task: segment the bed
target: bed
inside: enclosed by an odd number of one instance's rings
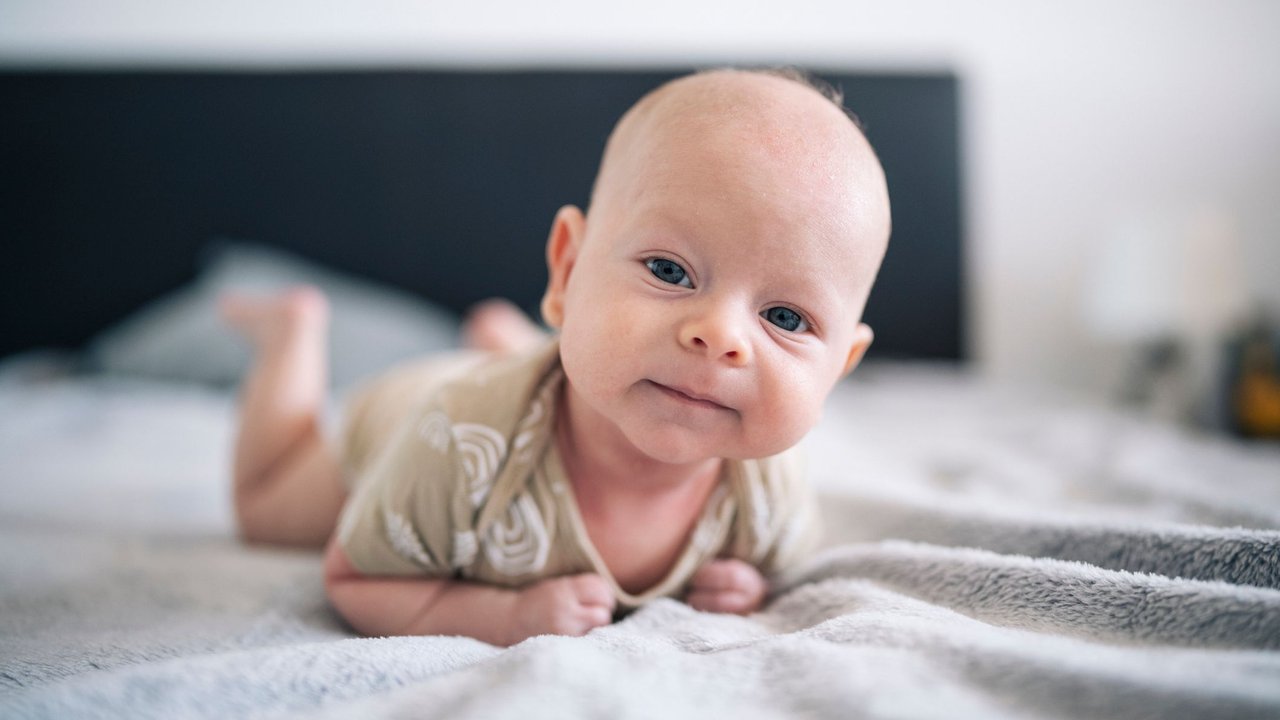
[[[994,384],[964,364],[955,77],[834,74],[860,112],[885,161],[900,217],[886,270],[868,311],[877,330],[877,354],[837,389],[806,447],[827,530],[822,554],[780,580],[763,611],[747,617],[702,614],[676,601],[659,601],[583,638],[538,637],[505,650],[462,637],[360,638],[325,603],[318,552],[243,546],[235,540],[227,482],[240,348],[217,328],[210,302],[222,289],[312,282],[330,294],[335,308],[334,416],[349,385],[389,361],[456,342],[456,312],[478,296],[504,293],[529,308],[540,289],[526,279],[556,202],[583,202],[594,158],[544,134],[564,124],[565,102],[581,102],[582,144],[599,146],[608,117],[669,73],[563,72],[88,73],[65,71],[0,73],[0,91],[17,109],[0,118],[8,163],[0,196],[13,240],[5,249],[0,409],[0,716],[26,718],[133,717],[1274,717],[1280,713],[1280,447],[1197,434],[1045,389]],[[442,239],[422,240],[448,213],[496,214],[470,184],[498,172],[514,184],[529,170],[577,153],[581,159],[513,216],[450,226]],[[475,138],[514,118],[525,128],[512,144],[481,152],[501,167],[463,169]],[[482,285],[449,281],[500,248],[526,254]],[[404,146],[426,118],[456,132],[461,148]],[[384,172],[425,189],[418,201],[376,179]],[[535,95],[560,109],[544,117],[522,102]],[[401,176],[427,164],[438,177]],[[358,154],[334,144],[357,137]]]

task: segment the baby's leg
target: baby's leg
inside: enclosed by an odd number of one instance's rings
[[[340,461],[324,438],[320,421],[327,393],[327,362],[326,353],[328,308],[324,297],[313,288],[299,288],[271,297],[226,296],[219,301],[223,318],[254,345],[255,359],[243,386],[234,458],[234,495],[236,516],[242,537],[248,541],[322,547],[334,528],[346,494],[341,478]]]
[[[499,298],[494,298],[478,303],[470,309],[464,322],[462,332],[464,345],[471,348],[498,353],[518,352],[537,346],[547,338],[547,333],[537,325],[522,311],[509,301]]]

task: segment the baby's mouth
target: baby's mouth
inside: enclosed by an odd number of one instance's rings
[[[662,393],[679,402],[695,407],[720,410],[732,410],[729,407],[717,401],[713,397],[697,393],[689,389],[670,386],[650,380],[649,382]]]

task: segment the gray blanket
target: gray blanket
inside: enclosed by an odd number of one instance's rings
[[[33,395],[0,388],[0,406],[22,410],[22,423],[0,420],[0,479],[6,503],[0,510],[0,718],[139,717],[555,717],[875,717],[898,718],[1109,717],[1280,717],[1280,534],[1274,530],[1100,515],[1012,505],[990,510],[925,497],[846,491],[830,493],[823,504],[833,545],[779,583],[765,610],[747,618],[699,613],[676,601],[660,601],[583,638],[539,637],[505,650],[464,638],[359,638],[345,628],[324,601],[318,554],[241,547],[229,536],[224,495],[227,399],[186,397],[178,404],[131,389],[85,405],[79,389]],[[201,440],[185,446],[172,428]],[[195,460],[201,471],[174,476]]]
[[[1276,587],[1280,533],[1181,527],[1116,529],[1056,527],[1043,540],[1067,560],[900,541],[836,545],[786,581],[764,612],[745,618],[697,613],[679,602],[661,601],[582,639],[539,637],[505,651],[463,638],[353,638],[324,605],[316,556],[244,549],[227,541],[65,542],[54,549],[79,557],[65,577],[19,578],[11,566],[3,596],[4,659],[0,663],[5,717],[268,717],[325,713],[357,717],[767,717],[1275,717],[1280,711],[1280,594]],[[935,521],[927,526],[935,537],[948,533]]]

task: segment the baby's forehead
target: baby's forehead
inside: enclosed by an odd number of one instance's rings
[[[764,166],[787,177],[788,184],[801,188],[857,191],[867,184],[874,195],[884,177],[872,147],[842,107],[812,88],[790,79],[755,72],[717,71],[676,79],[645,97],[622,118],[610,139],[600,171],[599,184],[625,187],[639,175],[690,170],[680,159],[693,154],[725,165]]]

